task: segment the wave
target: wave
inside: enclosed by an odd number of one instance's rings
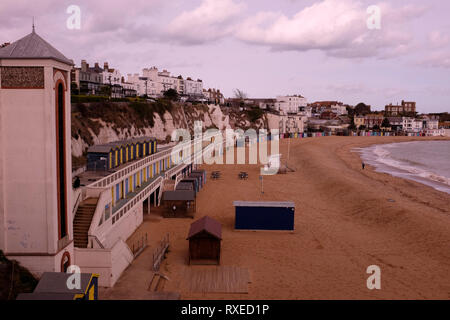
[[[432,184],[436,189],[450,193],[450,178],[436,173],[433,169],[426,166],[426,164],[408,159],[395,159],[391,151],[391,149],[395,147],[396,144],[388,144],[386,145],[377,145],[370,147],[360,149],[363,161],[375,167],[377,171],[385,172],[392,175],[410,179],[423,183],[425,179],[431,182],[437,183],[440,185]]]

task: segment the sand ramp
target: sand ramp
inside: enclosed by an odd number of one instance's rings
[[[235,266],[216,266],[200,267],[186,267],[184,270],[182,285],[184,290],[196,293],[248,293],[248,285],[251,281],[248,269]]]

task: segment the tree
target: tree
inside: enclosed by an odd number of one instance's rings
[[[364,115],[370,113],[370,106],[365,104],[366,103],[360,103],[356,105],[354,110],[355,112],[355,114],[359,114]]]
[[[74,95],[79,95],[79,91],[78,87],[76,83],[72,82],[71,85],[71,94]]]
[[[238,89],[234,89],[233,93],[234,93],[235,98],[242,100],[245,100],[247,98],[247,94],[242,90]]]
[[[168,99],[173,101],[177,101],[179,98],[178,92],[175,89],[171,88],[164,92],[164,97]]]
[[[110,86],[105,85],[100,88],[100,94],[104,96],[111,96],[111,93],[112,91]]]
[[[351,122],[348,128],[350,130],[355,130],[356,128],[355,122],[354,121],[354,117],[351,117]]]
[[[384,118],[382,123],[381,126],[381,127],[386,128],[391,127],[390,123],[388,119],[389,118]]]

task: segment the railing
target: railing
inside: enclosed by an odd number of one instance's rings
[[[151,155],[143,159],[137,161],[124,168],[117,171],[89,185],[89,187],[97,187],[104,188],[109,187],[115,184],[117,180],[121,180],[125,177],[133,174],[141,170],[145,167],[153,164],[157,162],[166,158],[171,154],[172,148],[160,152],[152,155]]]
[[[169,234],[167,233],[162,240],[158,245],[153,254],[153,261],[152,265],[153,271],[158,271],[161,263],[164,258],[164,256],[169,246]]]
[[[150,184],[141,191],[134,196],[132,200],[131,200],[116,212],[114,214],[112,217],[112,224],[114,224],[125,214],[131,209],[141,200],[145,199],[155,189],[160,185],[163,180],[164,179],[160,176],[159,176]]]
[[[132,245],[132,246],[131,250],[135,258],[140,255],[143,251],[148,245],[148,236],[146,232],[141,238],[137,240],[137,244],[136,246],[134,242]]]
[[[141,170],[145,167],[153,164],[157,162],[166,158],[171,155],[174,148],[179,148],[180,151],[187,147],[192,147],[194,141],[187,141],[189,142],[180,143],[175,146],[163,151],[150,155],[143,159],[137,161],[124,168],[117,171],[89,185],[88,187],[103,188],[109,187],[115,184],[119,180],[123,180],[124,177],[129,176]],[[204,136],[202,141],[210,139],[217,134],[212,133]],[[208,147],[212,145],[206,146]]]
[[[98,197],[98,199],[95,211],[91,221],[91,224],[88,232],[88,236],[91,237],[91,236],[95,236],[95,231],[99,225],[100,222],[103,217],[105,208],[112,200],[111,198],[111,194],[108,189],[104,189],[106,190],[101,191]]]
[[[91,243],[91,248],[94,248],[93,241],[95,241],[100,249],[105,249],[105,248],[98,238],[97,237],[97,236],[89,235],[88,237],[90,245]]]
[[[111,178],[114,179],[117,174],[128,174],[133,171],[141,169],[141,166],[146,165],[154,161],[158,161],[162,158],[170,153],[173,149],[169,149],[155,157],[152,155],[132,165],[117,172],[110,177],[106,177],[89,186],[88,189],[99,193],[99,200],[89,230],[88,235],[96,238],[100,245],[102,243],[97,237],[100,231],[100,238],[103,239],[103,234],[107,234],[115,223],[119,221],[122,217],[132,210],[136,205],[148,197],[157,187],[162,186],[164,179],[176,174],[189,164],[184,163],[184,162],[166,171],[161,175],[157,176],[151,183],[138,192],[127,202],[115,212],[113,212],[108,220],[103,222],[99,227],[99,223],[103,215],[105,206],[111,202],[111,194],[109,188],[100,186],[105,184],[107,185],[111,183]],[[209,152],[218,143],[216,142],[210,144],[195,154],[191,154],[191,161],[198,159],[205,153]],[[160,193],[160,198],[162,195],[162,190]]]
[[[79,205],[81,203],[82,195],[82,191],[80,188],[75,191],[78,192],[78,195],[73,208],[72,214],[72,218],[75,219],[75,215]]]

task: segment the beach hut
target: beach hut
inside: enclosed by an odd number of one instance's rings
[[[163,193],[163,206],[164,204],[163,216],[166,218],[185,218],[187,217],[194,218],[195,212],[196,212],[195,193],[193,190],[177,190],[173,191],[167,191]]]
[[[152,154],[152,144],[154,139],[155,141],[155,138],[145,137],[142,143],[143,147],[142,154],[143,157],[145,157]]]
[[[17,300],[98,300],[98,274],[84,273],[77,274],[80,276],[80,288],[69,288],[67,284],[68,279],[70,281],[69,277],[73,276],[73,273],[55,272],[44,272],[38,284],[32,293],[26,293],[20,294],[17,298]]]
[[[200,189],[203,188],[204,182],[204,178],[202,173],[199,173],[191,172],[189,176],[190,178],[194,178],[198,180],[198,184]]]
[[[197,191],[198,193],[199,189],[198,183],[197,179],[193,178],[184,178],[184,179],[180,181],[181,184],[181,182],[185,183],[189,183],[192,184],[193,187],[196,193]]]
[[[198,170],[193,170],[192,173],[197,173],[202,175],[203,184],[207,183],[206,182],[207,177],[207,173],[206,170],[202,169]]]
[[[220,264],[220,263],[222,232],[222,227],[219,222],[207,216],[205,216],[191,224],[187,239],[189,242],[189,264],[202,264],[206,265],[213,264]]]
[[[95,145],[90,147],[87,152],[87,171],[106,171],[114,168],[115,160],[114,158],[115,154],[113,145],[108,144],[101,145]]]
[[[119,147],[118,145],[119,151],[119,162],[120,164],[124,164],[126,161],[126,143],[122,142],[121,141]]]
[[[194,192],[194,195],[196,195],[196,192],[194,188],[194,184],[189,182],[179,182],[176,187],[175,190],[190,190]]]
[[[259,202],[247,201],[234,201],[233,204],[235,208],[235,229],[240,230],[285,230],[294,231],[294,222],[295,204],[292,202],[277,202],[263,201]]]

